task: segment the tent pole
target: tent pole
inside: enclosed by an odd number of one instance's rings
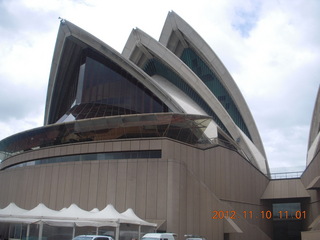
[[[99,235],[99,227],[96,227],[96,235]]]
[[[20,239],[22,239],[22,232],[23,224],[21,222],[20,227]]]
[[[39,228],[39,235],[38,240],[42,240],[43,228],[43,223],[41,220]]]
[[[116,228],[115,239],[115,240],[119,240],[120,230],[120,223],[118,223]]]
[[[138,230],[138,239],[141,239],[141,225],[139,225]]]
[[[30,224],[28,224],[27,227],[27,231],[26,236],[27,240],[29,240],[30,228]]]
[[[76,224],[74,222],[73,229],[72,238],[76,237],[75,236],[75,230]]]

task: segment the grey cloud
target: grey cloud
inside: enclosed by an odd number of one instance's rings
[[[0,2],[0,27],[1,29],[5,29],[10,30],[16,28],[18,24],[17,25],[17,20],[14,18],[12,16],[9,12],[5,4],[5,1],[3,0],[1,1]]]
[[[31,114],[39,114],[40,109],[43,109],[44,104],[45,100],[45,93],[41,89],[33,88],[29,86],[21,85],[17,85],[9,82],[2,76],[0,76],[0,82],[6,82],[5,86],[0,89],[0,110],[1,116],[0,121],[5,123],[11,119],[21,119],[25,118]]]
[[[21,39],[22,35],[27,34],[31,34],[44,33],[52,30],[53,26],[57,25],[59,15],[58,12],[50,10],[44,11],[36,10],[23,5],[20,1],[0,1],[0,32],[2,40],[4,39],[11,40],[16,40]]]

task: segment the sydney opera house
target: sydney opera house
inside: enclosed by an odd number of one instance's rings
[[[320,128],[320,97],[318,93],[311,125],[307,166],[300,178],[272,179],[262,141],[252,115],[238,87],[228,71],[213,51],[197,32],[174,12],[169,12],[158,42],[140,29],[133,29],[122,52],[119,53],[97,38],[66,20],[61,21],[53,57],[49,80],[44,120],[44,126],[10,136],[0,141],[0,209],[4,209],[8,204],[13,203],[24,209],[31,209],[42,203],[53,210],[60,210],[74,204],[85,210],[102,209],[111,203],[120,213],[131,207],[140,218],[157,225],[156,232],[175,232],[178,239],[183,240],[186,234],[203,236],[208,240],[227,240],[244,239],[249,240],[308,239],[304,236],[319,236],[320,224]],[[9,234],[0,222],[0,235]]]

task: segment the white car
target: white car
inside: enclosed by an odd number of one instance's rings
[[[95,235],[82,235],[78,236],[72,239],[75,240],[114,240],[111,236]]]
[[[175,238],[173,238],[177,235],[176,234],[170,233],[148,233],[144,235],[141,240],[175,240]]]
[[[206,240],[206,239],[200,236],[188,235],[183,236],[187,239],[184,240]]]
[[[188,234],[183,236],[187,239],[184,240],[206,240],[206,239],[200,236],[190,235],[192,234]]]

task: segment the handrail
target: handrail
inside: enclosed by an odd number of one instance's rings
[[[292,172],[285,172],[273,173],[269,174],[271,175],[271,179],[285,179],[300,178],[303,172],[304,171],[296,171]]]

